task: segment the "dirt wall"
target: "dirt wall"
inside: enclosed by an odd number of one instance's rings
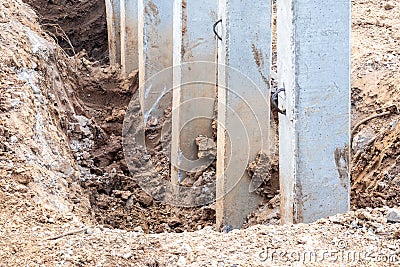
[[[90,59],[99,61],[102,63],[108,63],[109,59],[108,54],[108,44],[107,29],[105,11],[105,0],[24,0],[24,2],[32,6],[39,16],[40,22],[44,30],[54,37],[62,48],[70,55],[86,50]],[[74,49],[70,48],[72,43]]]

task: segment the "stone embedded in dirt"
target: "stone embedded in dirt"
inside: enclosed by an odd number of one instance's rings
[[[10,142],[13,143],[17,143],[18,142],[18,138],[15,136],[11,136],[10,138]]]
[[[246,224],[246,227],[248,227],[259,224],[268,225],[279,225],[280,223],[280,195],[278,194],[273,198],[265,205],[264,205],[257,210],[249,215],[248,220]]]
[[[7,131],[7,130],[4,126],[0,125],[0,136],[5,136],[5,135]]]
[[[398,230],[393,233],[393,238],[396,239],[400,239],[400,230]]]
[[[133,231],[140,233],[144,233],[144,231],[142,227],[140,226],[136,226],[138,227],[133,228]]]
[[[183,224],[180,218],[176,217],[171,217],[173,218],[169,218],[167,223],[169,227],[174,228],[178,227],[179,226],[183,225]]]
[[[33,182],[33,180],[32,176],[25,173],[20,173],[18,174],[14,174],[13,177],[15,181],[23,185],[27,185],[32,182]]]
[[[214,140],[206,136],[200,136],[196,138],[196,144],[198,147],[198,156],[200,159],[203,158],[216,158],[217,148],[216,144]]]
[[[221,232],[226,233],[228,233],[234,230],[234,228],[233,227],[229,225],[225,225],[221,230]]]
[[[400,186],[400,175],[396,176],[398,177],[393,178],[392,183],[395,185]]]
[[[250,190],[258,192],[260,187],[263,183],[267,183],[271,178],[272,160],[270,156],[265,153],[261,152],[257,155],[257,156],[255,161],[251,162],[248,166],[247,171],[249,175],[251,178],[251,186]]]
[[[178,260],[177,262],[177,266],[187,266],[187,261],[185,257],[181,255]]]
[[[395,7],[394,3],[390,2],[389,2],[385,4],[384,7],[385,10],[390,10],[394,8]]]
[[[400,210],[398,209],[391,209],[388,214],[387,217],[387,221],[390,223],[400,223]]]
[[[146,192],[143,191],[141,192],[137,195],[137,198],[140,204],[145,207],[151,206],[153,203],[153,198],[146,193]]]
[[[126,253],[123,255],[121,256],[125,259],[128,259],[132,257],[132,255],[129,251],[128,253]]]
[[[114,190],[113,193],[115,196],[121,198],[122,200],[126,200],[125,201],[129,199],[129,198],[133,193],[129,191],[126,191]]]

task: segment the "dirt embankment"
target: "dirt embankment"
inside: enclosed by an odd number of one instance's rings
[[[353,209],[368,207],[399,206],[400,202],[400,197],[398,193],[400,189],[400,115],[399,111],[400,103],[400,19],[399,4],[394,1],[369,1],[353,1],[353,26],[352,41],[353,45],[352,64],[352,127],[353,131],[352,138],[352,150],[353,154],[352,167],[352,205]]]
[[[186,209],[164,205],[156,202],[142,190],[130,175],[124,159],[122,144],[122,126],[128,104],[131,100],[138,101],[137,93],[137,73],[133,73],[127,79],[123,79],[117,67],[102,66],[97,62],[90,61],[85,53],[81,52],[73,57],[68,57],[64,52],[38,25],[36,15],[20,2],[5,3],[1,6],[4,13],[2,28],[1,55],[2,72],[1,91],[2,95],[1,130],[2,145],[5,152],[2,157],[4,162],[3,176],[10,182],[18,175],[27,188],[27,193],[39,186],[50,207],[67,206],[65,212],[77,211],[76,215],[110,227],[132,230],[139,227],[146,232],[162,232],[166,231],[179,232],[194,230],[213,224],[215,211],[211,209]],[[20,154],[23,159],[16,159],[11,155]],[[52,192],[61,198],[55,200]],[[36,164],[42,167],[36,172]],[[139,120],[139,113],[134,116]],[[16,167],[14,162],[20,162]]]

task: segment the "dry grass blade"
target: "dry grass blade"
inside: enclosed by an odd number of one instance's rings
[[[76,56],[76,53],[71,41],[70,40],[68,36],[65,32],[60,26],[61,25],[55,24],[43,24],[43,26],[48,27],[52,27],[55,29],[56,33],[57,34],[52,33],[50,34],[57,42],[57,36],[58,36],[65,40],[71,48],[72,53]],[[48,31],[47,31],[48,33],[50,32]],[[60,30],[61,34],[59,32]]]
[[[68,236],[81,233],[84,232],[90,228],[88,227],[85,228],[76,230],[64,233],[57,236],[51,237],[45,240],[56,240],[66,236]]]

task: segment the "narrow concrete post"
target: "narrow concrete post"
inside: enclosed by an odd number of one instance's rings
[[[198,159],[198,149],[195,142],[196,138],[201,135],[211,138],[213,133],[212,124],[215,111],[217,73],[216,62],[217,42],[213,32],[213,24],[217,21],[218,3],[214,0],[175,0],[174,23],[174,83],[171,156],[171,182],[177,184],[186,177],[186,171],[199,170],[208,166],[214,160],[209,158]]]
[[[173,60],[173,6],[173,0],[138,0],[139,22],[138,34],[139,68],[139,83],[141,91],[140,94],[143,114],[145,122],[151,116],[157,117],[161,116],[164,110],[159,108],[160,101],[168,102],[172,102],[172,93],[167,95],[162,99],[162,95],[173,89],[172,88],[173,74],[172,70]]]
[[[348,211],[350,202],[349,146],[350,134],[350,68],[351,0],[306,1],[296,0],[278,0],[278,63],[279,85],[287,91],[280,94],[280,106],[286,109],[286,115],[280,115],[280,179],[281,201],[281,223],[310,223],[326,216]]]
[[[121,25],[120,23],[121,19],[120,0],[105,0],[106,6],[107,27],[108,31],[108,36],[109,54],[110,64],[112,65],[121,64]]]
[[[121,28],[121,62],[122,74],[126,77],[134,70],[138,69],[138,5],[138,0],[120,0]]]
[[[218,105],[217,164],[217,198],[216,207],[217,225],[219,229],[229,226],[235,228],[241,227],[247,215],[258,207],[261,198],[253,192],[250,178],[246,170],[249,163],[254,160],[259,152],[269,153],[271,151],[269,138],[270,120],[269,106],[270,90],[269,82],[271,59],[271,1],[257,0],[247,2],[238,0],[220,0],[219,5],[222,22],[217,30],[221,33],[222,40],[219,44],[218,55],[219,66],[218,77]]]

